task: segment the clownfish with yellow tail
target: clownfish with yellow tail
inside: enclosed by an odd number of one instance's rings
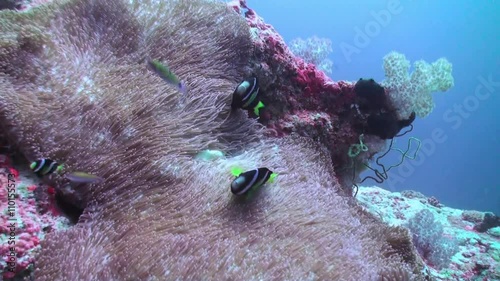
[[[51,159],[42,158],[31,163],[29,168],[40,178],[53,173],[61,173],[64,169],[64,165],[60,164],[55,161]],[[71,172],[64,175],[66,178],[72,182],[79,183],[90,183],[88,184],[96,183],[100,183],[105,180],[98,176],[97,176],[83,172],[75,171],[76,172]]]
[[[231,183],[231,191],[234,195],[239,196],[246,194],[252,190],[254,190],[260,187],[269,181],[269,182],[273,182],[277,175],[277,174],[265,167],[263,167],[248,171],[242,173],[242,170],[238,168],[234,168],[231,170],[232,174],[236,177]]]
[[[240,108],[247,110],[251,110],[251,108],[257,117],[261,113],[258,111],[262,108],[264,108],[264,104],[260,100],[259,94],[259,90],[260,90],[258,81],[256,77],[252,77],[244,80],[238,85],[233,93],[231,108],[235,109]]]

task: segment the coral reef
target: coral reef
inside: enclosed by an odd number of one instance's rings
[[[430,66],[422,61],[418,62],[422,71],[416,71],[412,76],[412,81],[408,76],[408,68],[402,67],[404,60],[392,60],[400,64],[391,64],[392,68],[386,67],[386,79],[380,87],[383,91],[382,95],[375,92],[375,96],[386,96],[382,101],[378,101],[367,111],[362,109],[367,97],[356,95],[355,87],[356,83],[345,81],[334,82],[313,64],[295,56],[286,45],[283,39],[272,26],[268,24],[242,1],[233,1],[228,4],[244,17],[250,27],[255,48],[253,56],[254,70],[261,79],[262,98],[266,106],[259,121],[273,130],[277,136],[296,134],[310,138],[323,144],[330,152],[337,175],[342,183],[343,193],[352,194],[353,178],[357,178],[357,172],[352,176],[350,169],[353,165],[347,154],[350,145],[357,142],[361,134],[378,136],[380,138],[368,138],[374,142],[368,143],[368,147],[382,147],[380,139],[392,138],[398,134],[402,128],[411,125],[416,116],[421,116],[422,111],[415,107],[421,104],[419,99],[437,90],[443,91],[452,86],[451,65],[443,59]],[[364,154],[358,159],[370,159],[374,154],[372,149],[369,153]],[[389,58],[395,57],[391,54],[384,58],[384,65],[388,65]],[[354,166],[364,164],[360,160]],[[421,87],[414,88],[421,81]],[[427,90],[422,94],[421,89]],[[401,55],[396,58],[405,58]]]
[[[137,279],[162,280],[182,277],[188,279],[274,279],[307,278],[357,280],[362,279],[407,280],[420,278],[420,266],[405,252],[409,239],[405,232],[396,232],[356,206],[352,198],[339,196],[340,190],[328,150],[309,138],[285,137],[273,140],[254,119],[249,119],[244,112],[230,110],[230,94],[239,80],[252,70],[247,65],[255,45],[246,21],[221,3],[201,1],[142,2],[107,1],[58,1],[25,13],[4,12],[1,23],[2,29],[17,36],[2,34],[0,44],[0,123],[10,142],[18,144],[20,152],[29,160],[47,157],[65,163],[68,169],[84,170],[106,178],[105,183],[88,186],[73,186],[57,174],[45,180],[74,205],[85,209],[80,221],[69,230],[50,233],[42,243],[42,249],[37,258],[35,280]],[[234,164],[249,169],[260,165],[271,167],[280,175],[278,181],[247,200],[235,200],[228,191],[229,170]],[[149,56],[165,62],[188,83],[184,106],[179,104],[180,93],[147,70],[145,60]],[[196,154],[206,149],[217,149],[225,153],[227,157],[209,162],[196,160]],[[321,72],[301,62],[306,68],[295,83],[316,84],[308,80],[311,74]],[[343,85],[349,90],[353,85],[330,83],[339,95]],[[75,195],[67,198],[65,190],[71,190]],[[272,42],[268,41],[263,47],[267,51]]]
[[[426,269],[434,280],[500,280],[500,225],[485,232],[476,231],[476,225],[486,216],[491,214],[477,211],[454,209],[443,205],[435,206],[435,200],[420,193],[410,190],[399,192],[390,192],[377,187],[360,187],[357,198],[366,209],[378,216],[389,225],[398,226],[410,226],[414,240],[414,245],[418,251],[421,259],[426,263]]]
[[[500,227],[500,217],[494,214],[490,213],[485,213],[482,219],[479,223],[474,226],[474,229],[479,232],[484,232],[488,231],[488,230],[496,227]]]
[[[34,277],[38,280],[174,280],[179,278],[212,280],[295,279],[352,280],[423,280],[422,263],[411,246],[411,236],[405,228],[389,226],[357,205],[349,183],[341,169],[352,163],[347,151],[364,133],[368,150],[357,158],[362,164],[385,146],[384,138],[393,136],[412,119],[394,117],[395,108],[388,98],[367,109],[362,100],[387,94],[385,90],[372,83],[369,91],[359,95],[355,90],[356,83],[342,81],[334,82],[315,66],[293,55],[279,34],[241,0],[225,4],[214,1],[192,0],[167,1],[79,0],[58,0],[25,12],[1,11],[0,30],[0,125],[7,138],[28,161],[46,157],[65,163],[66,169],[81,170],[105,178],[104,184],[77,185],[56,174],[45,178],[35,194],[39,202],[30,201],[30,196],[21,197],[18,205],[38,203],[38,212],[52,215],[50,185],[68,209],[83,210],[78,222],[68,230],[50,232],[37,249]],[[245,170],[266,166],[278,174],[277,180],[245,200],[237,200],[229,193],[230,171],[235,165]],[[258,119],[249,112],[231,109],[231,95],[242,77],[258,76],[264,108]],[[146,68],[149,57],[165,63],[186,83],[188,93],[181,93]],[[370,131],[370,116],[383,116],[384,121],[391,124],[391,132]],[[197,155],[203,151],[221,151],[208,162]],[[19,241],[28,230],[15,234]]]
[[[351,173],[345,168],[351,166],[351,160],[347,154],[350,145],[358,141],[359,136],[367,126],[366,115],[360,112],[355,105],[359,101],[356,96],[354,90],[355,83],[344,81],[335,82],[313,64],[295,56],[286,45],[283,39],[273,27],[265,22],[256,12],[248,7],[244,1],[233,1],[228,4],[245,18],[251,29],[252,38],[255,48],[252,58],[254,70],[261,81],[262,99],[266,106],[261,115],[259,121],[272,130],[275,136],[284,136],[292,134],[297,134],[321,143],[330,151],[334,167],[341,179],[344,194],[352,194]],[[380,139],[374,138],[373,147],[380,147]],[[392,107],[388,103],[383,108]]]
[[[328,57],[333,50],[331,40],[326,38],[321,38],[314,36],[306,39],[296,38],[290,41],[288,45],[293,54],[298,57],[302,58],[305,62],[313,64],[317,66],[319,70],[323,71],[325,74],[329,75],[332,73],[333,63]]]
[[[28,13],[6,13],[1,29],[18,34],[16,38],[2,36],[0,105],[1,124],[9,140],[18,144],[20,152],[30,160],[45,157],[57,159],[69,168],[87,171],[106,178],[105,183],[89,186],[73,186],[57,175],[45,180],[55,185],[58,193],[70,189],[75,195],[66,199],[85,210],[77,225],[68,230],[50,234],[43,242],[36,264],[35,280],[86,280],[94,278],[110,280],[144,279],[157,280],[182,278],[195,279],[307,278],[357,280],[361,278],[395,280],[417,278],[420,273],[418,264],[401,260],[398,246],[387,241],[409,241],[404,231],[397,235],[370,215],[351,204],[352,198],[338,196],[339,188],[329,155],[308,139],[284,138],[274,140],[264,136],[263,128],[243,112],[230,110],[230,95],[235,85],[249,70],[248,63],[253,45],[246,22],[222,3],[201,1],[152,2],[145,5],[116,1],[57,1]],[[247,169],[262,165],[271,167],[281,175],[278,182],[245,202],[234,200],[228,192],[229,169],[232,164]],[[179,104],[180,93],[146,70],[145,56],[167,62],[177,75],[185,78],[189,90],[184,107]],[[205,149],[218,149],[227,153],[227,158],[208,163],[194,159],[196,153]],[[241,147],[247,152],[235,154]]]
[[[445,236],[442,223],[436,220],[434,215],[429,209],[422,209],[411,218],[408,223],[408,227],[412,233],[414,246],[416,247],[420,255],[437,269],[441,269],[446,267],[449,265],[450,259],[458,250],[457,241],[452,237]],[[432,201],[428,200],[428,201],[433,207]]]

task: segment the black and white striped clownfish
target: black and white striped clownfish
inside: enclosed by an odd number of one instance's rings
[[[55,161],[50,159],[42,158],[31,163],[30,165],[30,169],[40,178],[46,175],[47,175],[51,174],[55,172],[59,172],[63,170],[63,165],[58,163]]]
[[[277,174],[273,172],[267,168],[264,167],[241,173],[241,170],[236,168],[232,170],[232,174],[237,177],[231,182],[231,192],[235,195],[239,196],[247,193],[252,190],[256,189],[268,182],[268,181],[273,182]]]
[[[62,172],[64,168],[63,164],[61,164],[51,159],[43,158],[30,163],[30,169],[40,178],[53,173],[58,173]],[[72,182],[79,183],[101,183],[104,179],[98,176],[97,176],[83,172],[77,171],[73,171],[75,172],[66,173],[64,177]]]
[[[265,106],[260,100],[259,95],[259,90],[260,90],[257,78],[253,77],[244,80],[238,85],[233,93],[233,95],[231,107],[234,109],[241,108],[247,110],[253,109],[255,115],[259,116],[259,110]]]

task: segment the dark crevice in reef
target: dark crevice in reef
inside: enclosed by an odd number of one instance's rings
[[[10,142],[8,140],[5,136],[0,134],[0,155],[4,155],[2,156],[7,157],[12,161],[12,164],[17,164],[23,162],[24,159],[19,152],[17,147]],[[5,159],[1,159],[0,161],[5,161]]]
[[[19,9],[21,5],[21,1],[15,0],[0,0],[0,10],[8,9],[10,10]]]
[[[65,199],[60,193],[56,193],[55,197],[55,201],[59,210],[69,219],[72,224],[76,224],[78,221],[84,210],[72,204]]]

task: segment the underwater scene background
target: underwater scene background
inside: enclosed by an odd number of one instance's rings
[[[497,174],[500,92],[500,25],[497,19],[500,8],[496,1],[352,1],[72,0],[0,0],[0,280],[336,280],[347,281],[500,280],[500,189]]]
[[[500,186],[498,162],[500,155],[500,117],[498,111],[500,104],[500,50],[500,23],[496,18],[500,10],[500,5],[495,1],[404,1],[289,1],[281,0],[265,2],[256,0],[248,0],[249,4],[289,42],[297,38],[306,39],[315,36],[329,40],[332,48],[324,54],[334,63],[329,76],[336,80],[356,80],[367,75],[379,82],[385,77],[380,59],[393,50],[403,53],[412,62],[422,59],[430,62],[445,56],[453,65],[454,86],[445,93],[435,93],[433,97],[436,104],[433,113],[422,119],[415,120],[415,127],[411,134],[428,144],[428,148],[421,151],[416,160],[406,160],[401,167],[390,172],[388,180],[378,185],[393,191],[408,189],[418,190],[429,196],[435,196],[448,206],[500,213]],[[432,132],[436,129],[443,130],[443,143],[432,141]],[[386,161],[390,163],[397,163],[399,159],[388,155]],[[484,92],[484,98],[478,99],[475,91]],[[399,141],[399,146],[405,146],[407,141],[403,138]],[[389,6],[395,6],[394,11],[390,12]],[[367,180],[366,184],[377,184]]]

